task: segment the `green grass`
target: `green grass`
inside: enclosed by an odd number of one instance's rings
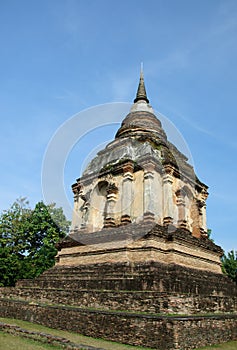
[[[195,350],[207,350],[211,349],[210,350],[214,349],[223,350],[236,350],[237,348],[237,341],[231,341],[233,342],[224,343],[219,345],[215,345],[206,347],[203,347]]]
[[[60,330],[49,328],[41,325],[35,324],[20,320],[4,318],[0,318],[0,322],[15,325],[27,330],[41,332],[50,334],[62,337],[67,339],[74,343],[97,347],[100,347],[106,350],[151,350],[148,348],[139,347],[120,344],[115,342],[107,341],[101,339],[97,339],[81,335],[76,333]],[[42,343],[42,349],[56,349],[56,347],[45,347]],[[2,343],[1,340],[3,332],[0,332],[0,344]],[[13,347],[6,350],[15,350],[19,348]],[[0,347],[0,350],[6,349]],[[30,350],[35,348],[33,347],[28,349]],[[18,349],[25,349],[24,347]],[[19,337],[13,337],[16,339]],[[34,341],[33,345],[36,343]]]
[[[51,346],[46,344],[42,344],[33,340],[20,337],[13,336],[13,335],[2,332],[0,332],[0,350],[51,350],[62,350],[62,348],[61,347]]]
[[[49,328],[44,326],[23,321],[14,319],[0,318],[0,322],[18,326],[24,329],[31,331],[41,332],[50,334],[62,337],[67,339],[74,343],[97,347],[100,347],[107,350],[151,350],[147,348],[135,346],[131,346],[89,337],[83,336],[76,333]],[[0,331],[0,350],[43,350],[62,349],[61,347],[45,344],[29,339],[27,339],[16,336]],[[237,350],[237,341],[232,341],[234,342],[230,342],[218,345],[205,347],[197,349],[196,350],[210,350],[214,349],[221,350]]]

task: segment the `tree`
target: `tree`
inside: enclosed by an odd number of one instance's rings
[[[223,255],[222,260],[222,269],[223,273],[229,276],[233,281],[237,282],[237,251],[232,250],[226,254]]]
[[[10,209],[4,211],[0,216],[0,286],[13,286],[18,279],[29,278],[34,278],[50,267],[54,266],[54,259],[57,252],[55,245],[58,241],[64,237],[68,231],[70,223],[66,218],[63,212],[62,208],[58,208],[53,204],[47,206],[42,202],[37,203],[33,210],[29,208],[28,203],[25,198],[20,198],[14,202]]]
[[[55,245],[58,241],[65,237],[68,230],[69,224],[64,215],[62,208],[56,208],[54,204],[47,206],[42,202],[38,202],[31,214],[30,220],[27,220],[26,234],[28,238],[27,254],[26,261],[32,263],[32,269],[27,269],[28,275],[24,277],[30,278],[37,276],[47,269],[54,265],[54,258],[57,252]]]
[[[17,279],[21,278],[21,274],[22,262],[24,258],[24,252],[26,248],[26,244],[24,232],[24,223],[30,216],[31,211],[28,206],[28,203],[25,198],[20,198],[14,202],[10,209],[3,211],[0,217],[0,286],[13,285]]]

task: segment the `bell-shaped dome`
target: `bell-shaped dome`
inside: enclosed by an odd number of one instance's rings
[[[156,117],[152,108],[149,104],[149,101],[147,97],[146,92],[143,75],[143,73],[141,72],[139,84],[135,100],[130,112],[123,121],[121,126],[116,134],[116,138],[122,138],[132,136],[146,136],[150,135],[152,138],[159,139],[163,143],[167,143],[167,137],[163,129],[160,121]]]

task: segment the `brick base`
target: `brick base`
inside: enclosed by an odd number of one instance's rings
[[[59,306],[48,306],[21,301],[5,300],[1,299],[0,317],[12,317],[44,325],[50,327],[76,332],[84,335],[91,336],[128,344],[148,347],[163,350],[172,350],[177,349],[188,350],[203,346],[227,341],[237,339],[237,315],[216,315],[184,317],[146,315],[133,313],[101,311]]]

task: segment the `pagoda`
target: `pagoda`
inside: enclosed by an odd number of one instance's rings
[[[15,288],[0,288],[0,316],[17,318],[55,328],[77,332],[84,335],[158,350],[186,350],[237,339],[237,285],[221,272],[221,257],[224,251],[208,238],[206,222],[206,201],[208,194],[208,187],[198,179],[186,156],[175,147],[168,139],[160,121],[156,116],[147,96],[144,81],[143,72],[141,72],[136,97],[128,115],[124,119],[113,140],[91,160],[81,177],[72,186],[74,201],[72,225],[70,234],[57,245],[56,265],[35,279],[18,281]],[[89,348],[80,346],[75,348]]]
[[[223,253],[222,249],[210,241],[207,237],[206,212],[207,186],[198,179],[186,156],[179,151],[168,139],[160,121],[155,115],[147,97],[144,81],[143,72],[141,71],[136,97],[129,113],[125,118],[116,134],[114,141],[110,143],[90,162],[82,175],[72,186],[74,197],[74,207],[71,234],[59,245],[60,249],[57,258],[57,265],[72,265],[97,263],[124,262],[130,262],[137,263],[145,261],[155,261],[167,264],[171,263],[203,270],[221,273],[220,258]],[[159,235],[155,233],[158,229]]]

